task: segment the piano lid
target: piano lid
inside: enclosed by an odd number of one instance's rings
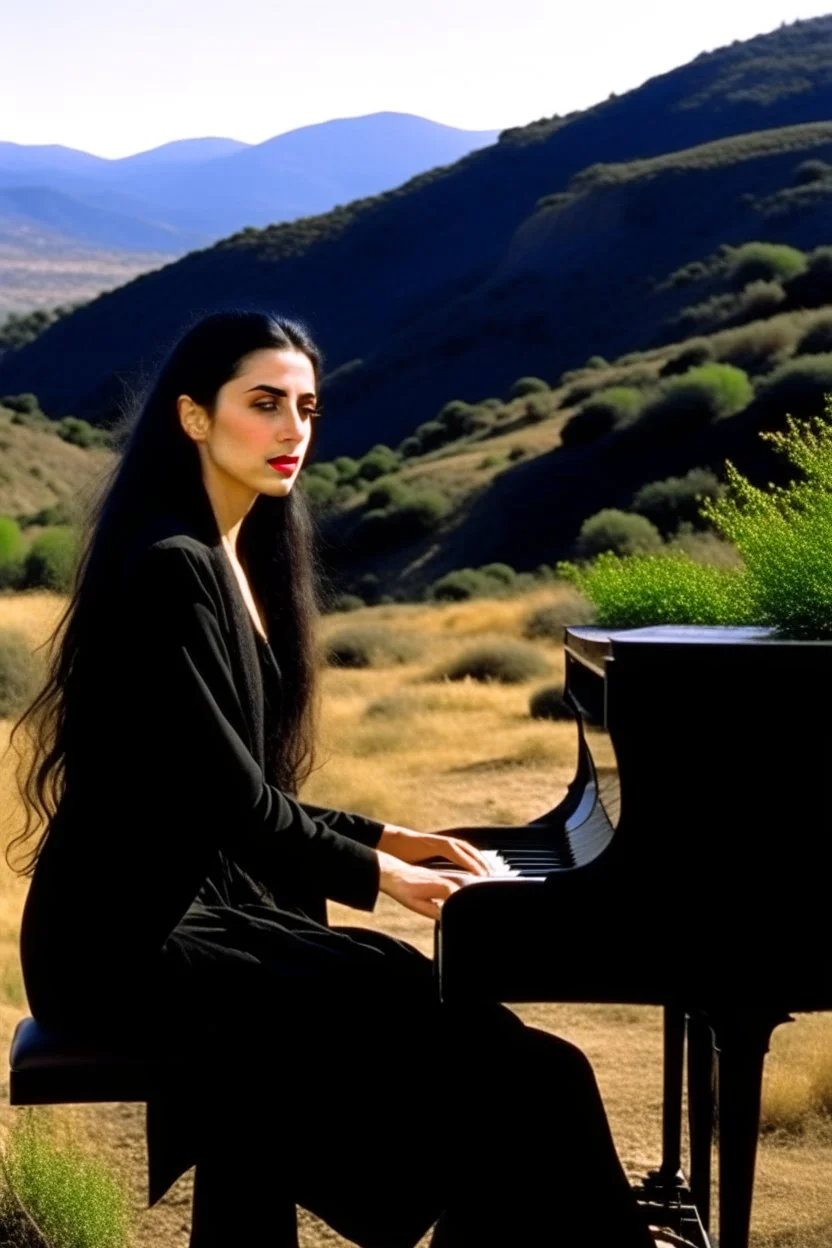
[[[764,644],[768,647],[782,649],[817,647],[826,649],[832,646],[832,641],[826,640],[791,639],[780,636],[775,628],[763,626],[730,626],[657,625],[628,629],[609,629],[596,626],[567,627],[564,631],[564,645],[573,655],[603,677],[606,659],[613,656],[622,647],[680,645],[694,646],[711,645],[748,647]]]

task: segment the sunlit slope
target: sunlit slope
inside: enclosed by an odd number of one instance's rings
[[[361,359],[337,391],[339,420],[321,431],[325,452],[360,451],[378,440],[394,441],[453,393],[477,390],[484,376],[507,380],[526,370],[529,357],[550,375],[587,351],[602,349],[603,323],[586,326],[561,348],[547,319],[540,320],[539,291],[520,291],[527,318],[518,324],[499,303],[491,311],[496,327],[512,327],[500,340],[498,375],[493,333],[481,339],[481,325],[464,318],[492,283],[505,281],[502,266],[518,228],[532,216],[541,197],[564,190],[574,174],[598,162],[624,162],[676,151],[725,136],[825,120],[832,115],[832,16],[794,24],[711,53],[583,112],[507,132],[499,143],[413,179],[393,191],[292,223],[245,231],[138,278],[53,325],[37,341],[0,364],[0,393],[34,389],[51,415],[106,416],[125,379],[132,385],[161,359],[172,339],[193,318],[228,303],[269,305],[307,320],[324,346],[329,370]],[[447,307],[462,297],[456,330],[464,339],[442,345]],[[649,240],[664,250],[663,235],[675,233],[675,221],[658,217]],[[656,263],[650,249],[641,257],[640,274],[651,274]]]

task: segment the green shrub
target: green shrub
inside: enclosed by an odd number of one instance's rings
[[[367,495],[367,509],[374,509],[385,508],[393,504],[399,504],[413,496],[413,490],[397,476],[378,477]]]
[[[40,409],[39,402],[36,395],[30,392],[26,392],[15,395],[6,395],[0,398],[0,406],[21,414],[35,414],[40,413]]]
[[[434,530],[450,510],[450,501],[438,491],[425,488],[412,491],[402,497],[400,501],[382,507],[369,509],[361,517],[353,533],[353,540],[364,553],[376,553],[417,539]]]
[[[645,403],[637,423],[639,432],[652,441],[662,442],[692,433],[715,421],[732,415],[746,407],[753,397],[753,388],[745,372],[731,364],[719,363],[708,363],[692,369],[682,376],[665,379],[658,387],[656,396]]]
[[[713,347],[707,339],[689,342],[683,349],[669,359],[661,369],[659,374],[661,377],[685,374],[691,369],[714,359]]]
[[[0,515],[0,564],[4,564],[18,559],[22,549],[22,536],[19,524],[13,517],[6,515]]]
[[[615,386],[595,392],[570,419],[560,433],[563,446],[574,446],[585,445],[617,428],[625,426],[635,420],[644,400],[635,388],[624,386]]]
[[[550,387],[546,381],[538,377],[530,376],[524,376],[517,379],[512,385],[509,392],[512,399],[525,396],[549,391]]]
[[[832,390],[832,353],[802,356],[798,359],[788,361],[767,376],[757,393],[757,404],[766,415],[775,417],[779,425],[786,414],[799,418],[809,417],[822,406],[825,393]]]
[[[612,551],[618,554],[630,554],[640,551],[646,552],[660,549],[662,545],[661,535],[656,527],[644,517],[608,507],[583,522],[576,545],[576,555],[582,559],[588,559],[604,551]]]
[[[548,403],[544,400],[532,397],[528,399],[524,406],[524,413],[525,419],[528,424],[535,424],[540,423],[546,419],[551,413]]]
[[[414,458],[418,456],[422,453],[421,443],[418,437],[412,435],[405,438],[399,445],[398,450],[403,458]]]
[[[23,588],[40,587],[66,593],[71,587],[78,555],[78,543],[76,531],[69,526],[55,526],[42,532],[31,544],[24,560]]]
[[[475,569],[469,568],[457,569],[442,576],[426,589],[424,597],[430,601],[462,601],[477,597],[494,596],[503,596],[507,593],[515,593],[535,586],[535,578],[529,574],[518,573],[506,563],[496,562]]]
[[[398,468],[401,459],[397,452],[382,444],[377,444],[359,460],[358,475],[365,480],[374,480]]]
[[[46,526],[60,526],[72,523],[73,515],[65,500],[61,500],[57,503],[48,505],[25,518],[24,527],[31,525]]]
[[[832,353],[832,314],[817,320],[802,336],[796,345],[794,353],[796,356]]]
[[[603,369],[609,367],[608,361],[602,356],[597,354],[589,357],[586,362],[585,367],[589,369]]]
[[[494,562],[477,569],[481,574],[490,580],[495,582],[500,585],[507,587],[513,586],[517,578],[517,574],[511,566],[501,562]]]
[[[306,467],[305,474],[308,478],[315,478],[322,479],[333,484],[337,483],[340,475],[338,470],[334,463],[330,462],[313,462]]]
[[[746,624],[750,622],[750,607],[746,574],[740,570],[731,571],[706,565],[682,556],[636,554],[622,557],[607,551],[585,567],[564,563],[558,565],[559,574],[572,581],[596,605],[598,626],[620,628],[639,627],[661,623],[674,624]]]
[[[702,513],[722,538],[733,543],[742,559],[741,567],[711,566],[674,552],[660,556],[636,555],[624,558],[604,553],[591,565],[558,564],[558,572],[589,596],[597,607],[599,625],[628,627],[662,623],[772,626],[785,637],[832,638],[832,394],[825,395],[825,420],[817,417],[801,422],[788,415],[784,432],[761,432],[760,437],[773,445],[801,475],[786,486],[755,487],[726,461],[727,488],[723,497],[703,501]]]
[[[795,275],[784,283],[791,305],[795,307],[816,308],[832,303],[832,246],[820,246],[810,253],[808,266],[806,270]]]
[[[733,249],[727,264],[728,279],[734,288],[741,288],[753,281],[764,280],[788,279],[805,270],[807,266],[807,256],[797,249],[785,244],[775,244],[763,242],[750,242]]]
[[[631,510],[646,517],[665,536],[675,532],[685,521],[695,527],[705,528],[705,521],[700,509],[700,500],[704,497],[717,497],[725,491],[715,474],[705,468],[693,468],[684,477],[672,477],[645,485],[636,493],[631,504]]]
[[[329,604],[328,610],[333,613],[346,612],[363,608],[367,605],[364,600],[358,594],[343,592],[334,596]]]
[[[510,462],[515,462],[527,455],[527,448],[522,446],[513,446],[509,451],[507,455],[507,460]]]
[[[311,475],[304,473],[300,478],[306,495],[312,508],[316,511],[323,511],[333,504],[337,491],[337,487],[334,481],[321,475]]]
[[[86,449],[99,443],[99,431],[85,420],[71,416],[67,416],[55,424],[55,430],[59,437],[71,444]]]
[[[563,689],[558,686],[546,686],[532,693],[529,702],[529,713],[532,719],[566,720],[574,719],[574,712],[565,699]]]
[[[14,717],[34,698],[42,674],[43,664],[41,659],[33,653],[23,632],[15,628],[1,628],[0,633],[0,717]]]
[[[438,421],[432,420],[423,423],[417,427],[414,436],[418,439],[421,453],[426,453],[439,448],[453,439],[444,425]]]
[[[483,682],[495,681],[508,684],[522,683],[546,672],[549,666],[545,657],[534,646],[498,637],[491,640],[484,640],[433,674],[433,679],[461,680],[468,678]]]
[[[590,625],[594,623],[596,614],[594,606],[584,595],[574,591],[562,595],[554,602],[538,607],[527,616],[523,624],[523,636],[530,640],[546,640],[560,643],[563,639],[563,629],[570,626]]]
[[[14,1228],[4,1242],[24,1246],[58,1248],[126,1248],[130,1230],[129,1194],[104,1162],[73,1144],[59,1144],[45,1126],[46,1118],[41,1109],[36,1116],[28,1109],[16,1116],[3,1150],[2,1161],[3,1182],[0,1191],[0,1216],[4,1227]]]
[[[399,633],[379,625],[365,625],[341,630],[328,639],[324,648],[324,660],[330,666],[361,669],[410,662],[422,653],[422,642],[412,633]]]
[[[479,462],[478,467],[480,469],[485,469],[499,465],[501,461],[499,456],[491,454],[486,456]]]
[[[359,466],[358,462],[353,458],[349,456],[337,456],[333,462],[335,468],[341,483],[352,482],[357,478]]]

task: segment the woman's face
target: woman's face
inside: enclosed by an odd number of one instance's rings
[[[214,481],[224,478],[258,493],[287,495],[297,479],[310,439],[317,403],[314,369],[310,360],[302,351],[266,348],[253,351],[241,361],[238,374],[218,390],[213,421],[208,420],[205,412],[182,395],[179,400],[180,418],[200,445],[204,466]]]

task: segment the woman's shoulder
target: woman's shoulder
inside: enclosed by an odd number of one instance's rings
[[[126,553],[122,568],[126,583],[158,590],[170,598],[193,593],[196,588],[208,599],[219,602],[221,595],[213,554],[210,546],[189,534],[177,533],[134,544],[130,551]]]

